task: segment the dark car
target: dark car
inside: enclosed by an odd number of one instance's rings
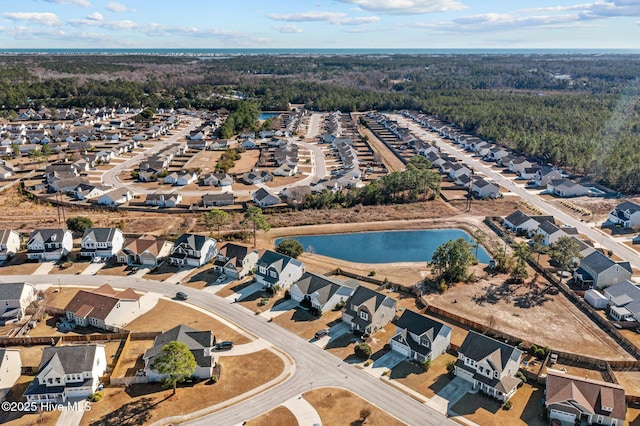
[[[188,295],[185,293],[180,291],[176,293],[176,298],[182,300],[186,300],[188,299]]]
[[[316,332],[315,335],[316,338],[320,338],[324,336],[329,334],[329,329],[323,329]]]
[[[232,348],[233,346],[233,342],[231,341],[224,341],[216,344],[216,349],[221,350],[227,350]]]

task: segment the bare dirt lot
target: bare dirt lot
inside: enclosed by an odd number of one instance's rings
[[[114,377],[129,377],[134,376],[138,370],[144,368],[144,361],[142,357],[145,351],[153,346],[153,340],[149,339],[143,340],[131,340],[127,346],[127,347],[120,355],[117,368],[113,370],[112,375]]]

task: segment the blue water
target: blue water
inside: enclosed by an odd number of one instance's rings
[[[276,117],[280,115],[280,113],[273,113],[267,112],[269,113],[261,113],[259,117],[257,118],[260,120],[266,120],[272,117]]]
[[[298,241],[303,245],[305,252],[314,253],[351,262],[366,263],[416,262],[430,262],[432,254],[439,246],[448,241],[463,238],[468,241],[472,242],[471,237],[465,232],[459,229],[444,229],[437,230],[392,231],[300,236],[287,237]],[[491,257],[481,246],[478,251],[478,262],[488,264]],[[275,241],[276,246],[284,238],[280,238]]]

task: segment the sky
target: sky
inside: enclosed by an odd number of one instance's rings
[[[23,48],[347,48],[380,48],[549,49],[640,49],[640,0],[544,0],[530,1],[508,0],[341,0],[323,1],[301,0],[122,0],[0,0],[0,49]]]

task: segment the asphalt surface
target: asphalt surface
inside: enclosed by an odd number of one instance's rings
[[[36,276],[11,276],[10,281],[25,281],[34,284],[57,284],[59,279],[63,285],[77,286],[81,285],[98,286],[107,283],[115,287],[130,287],[142,291],[152,291],[172,298],[178,290],[189,294],[188,302],[220,315],[285,351],[293,360],[295,364],[293,374],[284,382],[265,392],[230,407],[189,422],[195,425],[236,425],[270,410],[282,404],[289,399],[315,388],[328,386],[345,388],[357,394],[369,402],[410,425],[430,426],[435,425],[453,425],[457,424],[434,410],[375,378],[354,366],[350,365],[285,329],[274,324],[246,309],[229,301],[202,291],[179,285],[173,285],[158,281],[112,276],[92,276],[58,275]]]
[[[453,145],[444,141],[434,133],[424,129],[418,125],[398,115],[393,115],[392,117],[415,133],[428,140],[433,141],[445,152],[471,166],[477,172],[482,173],[513,193],[523,198],[534,206],[568,225],[574,226],[578,231],[606,250],[610,250],[619,257],[630,262],[633,267],[640,268],[640,254],[612,238],[607,234],[597,230],[582,221],[575,218],[552,205],[537,195],[518,185],[491,167],[491,165],[483,162],[477,157],[472,157],[470,153],[457,148]]]

